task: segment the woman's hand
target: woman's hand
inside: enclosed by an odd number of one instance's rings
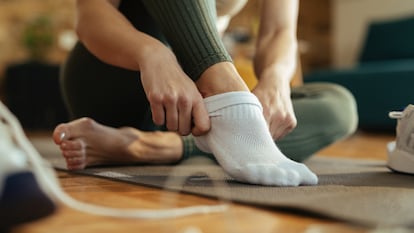
[[[183,71],[177,61],[175,56],[170,49],[161,44],[152,48],[147,54],[144,60],[140,65],[141,79],[143,86],[150,104],[154,123],[161,125],[165,123],[168,130],[177,132],[182,135],[188,135],[190,132],[196,136],[204,134],[210,129],[210,122],[208,114],[204,104],[203,99],[195,84]]]
[[[162,44],[159,40],[137,30],[118,9],[120,0],[91,0],[85,1],[77,0],[77,23],[76,30],[79,38],[82,42],[93,54],[106,63],[126,69],[140,71],[142,83],[151,107],[154,122],[159,125],[166,123],[167,128],[172,131],[176,131],[182,135],[186,135],[191,132],[195,135],[201,135],[207,132],[210,127],[209,117],[204,105],[202,97],[194,83],[182,70],[171,50]],[[112,36],[117,35],[116,41]]]
[[[262,77],[255,88],[252,91],[258,98],[261,103],[263,107],[263,112],[266,120],[269,126],[269,129],[274,140],[282,139],[285,136],[295,128],[297,124],[296,116],[295,116],[290,95],[290,85],[288,79],[281,79],[278,81],[276,81],[275,77]]]
[[[282,138],[290,132],[296,127],[297,123],[290,96],[290,81],[296,68],[297,50],[296,26],[299,7],[299,0],[263,0],[261,7],[261,15],[259,32],[256,44],[256,50],[254,62],[255,73],[259,81],[253,92],[258,97],[262,104],[264,109],[264,115],[269,125],[270,132],[275,140]]]

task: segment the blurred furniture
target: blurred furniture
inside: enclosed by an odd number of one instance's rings
[[[315,71],[304,76],[304,82],[332,82],[342,85],[350,90],[354,95],[357,101],[359,116],[359,125],[361,129],[378,130],[395,130],[396,121],[388,118],[388,112],[394,110],[400,110],[410,103],[414,104],[414,16],[382,22],[372,22],[369,27],[359,59],[359,64],[351,69],[334,70],[336,69]]]

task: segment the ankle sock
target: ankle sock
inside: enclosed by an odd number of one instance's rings
[[[282,186],[297,186],[301,184],[310,185],[317,184],[317,177],[303,164],[295,162],[287,158],[277,147],[272,138],[262,112],[262,107],[258,99],[251,92],[230,92],[205,98],[205,102],[211,121],[211,129],[206,135],[195,137],[195,142],[198,148],[207,153],[213,153],[218,162],[228,174],[238,181],[256,184]]]

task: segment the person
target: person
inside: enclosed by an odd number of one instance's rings
[[[356,107],[352,95],[342,87],[327,83],[309,84],[291,89],[290,81],[296,66],[297,43],[296,26],[299,0],[263,0],[254,63],[258,84],[250,91],[237,71],[221,39],[219,30],[216,25],[217,20],[235,13],[245,0],[184,0],[167,1],[159,0],[93,0],[85,1],[77,0],[77,30],[79,41],[70,54],[62,70],[62,87],[65,100],[74,120],[57,126],[53,133],[54,142],[59,145],[69,169],[82,169],[89,166],[108,164],[174,164],[193,155],[206,154],[213,157],[225,171],[237,181],[263,185],[292,186],[317,184],[317,176],[301,162],[320,149],[354,132],[357,120]]]

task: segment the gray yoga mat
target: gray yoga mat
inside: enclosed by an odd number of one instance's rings
[[[394,173],[387,168],[385,161],[334,158],[319,156],[315,156],[306,163],[319,176],[319,185],[315,186],[285,187],[270,187],[240,183],[235,181],[223,172],[220,166],[205,157],[195,157],[175,166],[118,166],[89,168],[75,173],[89,175],[137,184],[172,190],[221,199],[226,199],[236,202],[284,210],[293,210],[298,213],[305,214],[314,214],[372,227],[386,226],[414,228],[414,176]],[[34,141],[34,144],[38,149],[56,168],[65,169],[65,164],[56,149],[44,142]]]

